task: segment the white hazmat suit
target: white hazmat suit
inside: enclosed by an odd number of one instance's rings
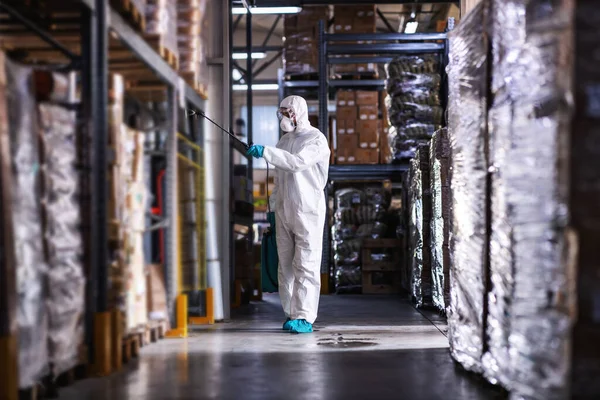
[[[275,147],[265,146],[263,156],[265,160],[276,168],[274,189],[270,201],[276,217],[276,234],[279,262],[278,280],[280,297],[286,317],[295,320],[305,319],[308,323],[313,324],[317,317],[320,292],[320,274],[322,255],[323,235],[326,213],[326,204],[324,192],[327,183],[330,152],[327,140],[323,134],[309,124],[307,102],[300,96],[289,96],[282,101],[280,107],[291,110],[295,116],[296,125],[294,130],[284,135]]]

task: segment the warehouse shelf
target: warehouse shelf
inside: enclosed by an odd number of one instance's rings
[[[69,3],[70,10],[78,15],[73,19],[81,31],[73,34],[77,46],[65,46],[56,32],[49,30],[35,18],[20,11],[25,7],[16,0],[10,3],[0,1],[0,12],[8,14],[30,33],[44,41],[43,51],[50,50],[53,58],[55,53],[60,55],[51,61],[67,60],[68,64],[55,69],[62,71],[80,71],[81,103],[76,105],[83,121],[80,144],[84,163],[78,167],[86,175],[81,188],[82,207],[86,209],[82,223],[84,238],[84,261],[87,271],[85,330],[89,360],[93,363],[101,357],[102,349],[95,345],[94,331],[97,317],[111,312],[108,299],[109,279],[109,249],[108,214],[109,192],[108,165],[114,155],[108,144],[108,111],[110,48],[111,36],[118,39],[131,53],[131,58],[142,64],[155,75],[166,95],[159,99],[166,104],[167,123],[161,128],[168,133],[164,148],[146,149],[161,163],[166,162],[164,205],[161,218],[156,218],[154,229],[158,226],[165,229],[164,243],[166,252],[164,257],[165,279],[171,319],[174,323],[174,305],[177,294],[178,271],[177,266],[177,218],[178,208],[176,184],[177,178],[178,143],[176,134],[183,109],[192,110],[199,114],[205,110],[206,101],[198,92],[184,81],[179,75],[140,34],[136,32],[120,14],[110,6],[109,0],[75,0]],[[186,117],[186,134],[193,132],[196,145],[203,143],[203,124]],[[9,333],[14,325],[14,314],[7,318],[0,318],[0,332]],[[0,263],[0,281],[14,273],[10,266]],[[15,304],[15,298],[0,298],[0,310],[6,304]],[[110,370],[110,366],[99,365],[103,372]]]
[[[329,170],[329,181],[344,181],[361,179],[378,180],[382,180],[401,177],[403,173],[407,172],[409,168],[408,162],[405,164],[383,164],[363,165],[359,164],[339,165],[330,165]]]
[[[184,92],[184,97],[192,106],[198,110],[205,110],[205,100],[189,85],[182,79],[179,75],[150,45],[146,40],[142,37],[124,20],[122,16],[109,6],[108,11],[108,28],[117,35],[122,42],[144,63],[166,83],[175,88]],[[88,6],[93,12],[95,9],[94,0],[79,0],[84,4]]]

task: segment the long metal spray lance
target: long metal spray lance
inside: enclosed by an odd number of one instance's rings
[[[200,111],[199,114],[200,115],[207,120],[213,124],[217,127],[222,131],[226,133],[237,143],[243,146],[244,150],[247,151],[250,147],[253,144],[247,144],[239,139],[236,135],[231,132],[227,130],[211,119],[207,116],[204,112]]]

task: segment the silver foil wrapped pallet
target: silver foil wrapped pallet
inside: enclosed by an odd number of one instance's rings
[[[417,307],[432,306],[431,285],[431,241],[430,237],[431,229],[431,196],[429,188],[429,146],[420,146],[415,157],[411,162],[410,182],[410,251],[412,258],[410,277],[410,293]]]
[[[449,173],[449,160],[450,152],[447,132],[445,128],[436,132],[432,138],[430,149],[430,177],[432,212],[431,224],[431,253],[432,297],[433,306],[441,312],[445,312],[450,303],[450,290],[449,281],[450,259],[449,247],[451,202]]]
[[[490,381],[499,383],[509,390],[513,399],[530,399],[599,398],[600,353],[597,341],[600,322],[597,300],[600,287],[597,263],[598,221],[599,170],[594,162],[599,155],[597,147],[589,146],[600,138],[598,123],[600,112],[592,108],[598,97],[593,91],[599,80],[597,56],[600,45],[600,36],[593,27],[600,19],[597,7],[590,2],[555,2],[551,4],[513,0],[492,2],[492,38],[494,61],[492,72],[492,100],[489,122],[492,169],[492,231],[490,251],[491,290],[489,296],[488,337],[489,350],[483,357],[484,373]]]
[[[457,28],[449,34],[450,57],[447,69],[449,82],[448,133],[451,147],[452,215],[452,235],[450,241],[450,254],[452,265],[450,276],[450,292],[451,302],[448,313],[450,348],[452,356],[467,369],[476,372],[482,372],[481,358],[484,351],[486,279],[487,272],[486,263],[488,243],[487,232],[487,209],[486,205],[488,174],[486,117],[488,112],[486,100],[488,75],[487,62],[488,48],[484,34],[484,7],[481,2],[461,22]]]

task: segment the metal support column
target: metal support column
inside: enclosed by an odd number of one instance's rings
[[[97,288],[97,274],[96,265],[93,261],[92,228],[94,224],[91,208],[93,186],[91,173],[92,169],[92,138],[94,134],[94,126],[92,117],[95,109],[94,103],[95,99],[93,85],[97,53],[94,51],[97,33],[96,28],[96,17],[94,12],[86,7],[82,7],[81,26],[83,27],[81,43],[82,63],[82,73],[81,78],[82,86],[81,93],[82,99],[81,120],[86,122],[83,131],[80,135],[77,143],[79,152],[78,159],[81,169],[81,181],[80,196],[82,219],[83,245],[83,261],[86,268],[86,308],[85,323],[86,341],[89,351],[89,357],[93,362],[94,350],[93,336],[94,328],[94,318],[97,306],[96,298]]]
[[[251,56],[253,51],[252,46],[252,13],[247,11],[246,36],[246,43],[247,63],[246,67],[247,75],[246,73],[247,93],[247,132],[248,144],[253,144],[253,111],[252,113],[253,105],[253,93],[252,89],[253,79],[253,64]],[[248,157],[248,179],[252,179],[253,162],[252,157]]]
[[[328,112],[329,95],[327,67],[327,56],[326,27],[326,21],[320,19],[318,27],[319,31],[318,36],[318,58],[319,88],[318,92],[319,104],[318,121],[319,129],[325,136],[328,141],[329,137],[328,132],[329,123]],[[326,203],[326,219],[324,228],[321,272],[329,274],[330,254],[329,221],[329,205],[328,192],[327,188],[324,190]]]
[[[108,165],[108,47],[107,0],[96,0],[94,13],[96,30],[95,45],[91,42],[90,54],[95,53],[92,59],[95,63],[93,64],[90,99],[92,106],[91,124],[92,162],[91,166],[93,187],[92,198],[92,268],[96,273],[97,290],[96,299],[97,312],[108,312],[108,234],[107,229],[108,179],[107,175]]]
[[[165,285],[167,293],[167,303],[170,319],[172,326],[177,326],[175,307],[175,301],[179,293],[179,271],[177,263],[177,235],[178,231],[177,220],[178,212],[177,173],[177,140],[178,110],[177,91],[175,87],[170,86],[167,90],[167,135],[165,148],[166,152],[166,169],[164,199],[165,207],[164,212],[164,216],[167,226],[165,230],[165,258],[164,262],[165,276]]]

